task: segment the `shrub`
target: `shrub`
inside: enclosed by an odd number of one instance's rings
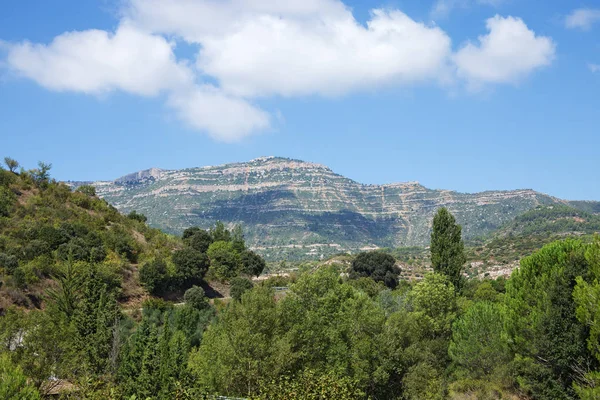
[[[254,285],[249,279],[244,278],[240,277],[233,278],[231,281],[230,293],[231,297],[237,301],[240,301],[243,294],[247,291],[252,289]]]
[[[184,300],[187,305],[195,309],[200,310],[204,309],[208,307],[208,299],[205,294],[205,292],[202,288],[197,286],[193,286],[193,287],[187,290],[184,295]]]
[[[378,282],[382,282],[388,287],[393,289],[398,285],[400,272],[400,268],[396,267],[394,257],[388,254],[379,251],[359,253],[353,261],[351,266],[350,279],[356,279],[362,277],[369,277]]]

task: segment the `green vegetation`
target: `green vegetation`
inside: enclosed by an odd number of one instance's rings
[[[462,286],[462,274],[466,260],[464,253],[464,246],[461,233],[462,229],[460,225],[456,224],[454,216],[445,208],[440,208],[434,217],[430,243],[432,267],[435,272],[446,275],[452,284],[459,290]]]
[[[351,267],[350,277],[354,279],[362,277],[371,277],[374,281],[383,283],[389,288],[394,289],[398,284],[398,277],[400,274],[400,269],[395,265],[396,261],[391,255],[382,252],[378,252],[367,252],[358,254],[352,262]]]
[[[10,399],[40,399],[58,395],[66,399],[200,399],[217,395],[259,400],[332,398],[343,399],[596,399],[600,382],[600,236],[590,241],[570,239],[553,242],[527,257],[509,279],[458,280],[457,273],[464,263],[459,228],[448,213],[434,229],[437,270],[414,282],[400,279],[394,255],[413,258],[424,254],[416,249],[363,253],[353,258],[346,255],[324,265],[304,264],[298,273],[251,282],[250,277],[261,274],[265,262],[247,248],[241,228],[216,224],[208,231],[192,226],[179,239],[147,227],[140,213],[124,216],[85,188],[75,191],[49,178],[49,164],[41,164],[33,171],[0,170],[0,186],[7,195],[6,214],[0,217],[0,397]],[[536,210],[556,220],[556,210]],[[231,298],[218,298],[218,290],[231,294]]]

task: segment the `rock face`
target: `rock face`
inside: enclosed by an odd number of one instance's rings
[[[248,244],[271,259],[313,257],[370,247],[427,245],[431,223],[436,208],[447,206],[463,227],[464,235],[467,239],[487,234],[520,214],[541,204],[568,203],[532,190],[496,191],[470,194],[428,189],[416,182],[381,185],[369,185],[361,184],[334,173],[326,166],[295,160],[267,156],[249,162],[178,170],[151,169],[128,175],[112,182],[95,182],[97,193],[125,213],[135,210],[146,215],[151,225],[172,233],[181,233],[186,227],[197,226],[207,228],[218,220],[228,223],[242,223]]]

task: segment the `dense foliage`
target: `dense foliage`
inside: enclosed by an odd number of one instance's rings
[[[446,244],[439,246],[443,266],[415,281],[399,280],[394,257],[382,252],[364,253],[354,258],[349,269],[339,264],[306,269],[290,277],[281,276],[253,282],[248,278],[261,273],[265,263],[247,248],[240,228],[217,224],[208,231],[191,227],[179,239],[148,228],[138,213],[124,217],[86,188],[75,191],[48,178],[49,165],[41,163],[35,172],[0,170],[0,186],[8,198],[5,215],[0,217],[0,267],[2,275],[0,315],[0,397],[10,399],[39,399],[58,394],[67,399],[201,399],[216,395],[260,400],[280,399],[597,399],[600,385],[600,237],[591,242],[569,239],[552,243],[525,259],[509,280],[457,280],[456,271],[460,260],[460,229],[445,217]],[[212,286],[230,288],[231,298],[215,299]]]
[[[432,230],[430,247],[431,251],[431,260],[432,266],[435,272],[446,275],[458,290],[462,285],[462,274],[466,260],[464,252],[464,245],[461,234],[462,228],[457,224],[454,216],[445,208],[440,208],[434,217]]]

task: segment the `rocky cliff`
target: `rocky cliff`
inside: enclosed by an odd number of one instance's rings
[[[431,190],[415,182],[380,185],[367,185],[358,183],[335,173],[323,165],[275,157],[264,157],[249,162],[178,170],[152,169],[131,174],[111,182],[95,182],[98,194],[124,212],[136,210],[147,215],[150,224],[172,233],[180,233],[189,226],[208,227],[218,220],[228,223],[242,223],[249,244],[269,258],[288,257],[317,257],[343,251],[390,246],[427,245],[429,238],[431,221],[437,208],[444,206],[449,208],[463,226],[464,235],[467,239],[485,235],[524,212],[540,205],[568,202],[530,190],[494,191],[471,194],[442,190]]]

